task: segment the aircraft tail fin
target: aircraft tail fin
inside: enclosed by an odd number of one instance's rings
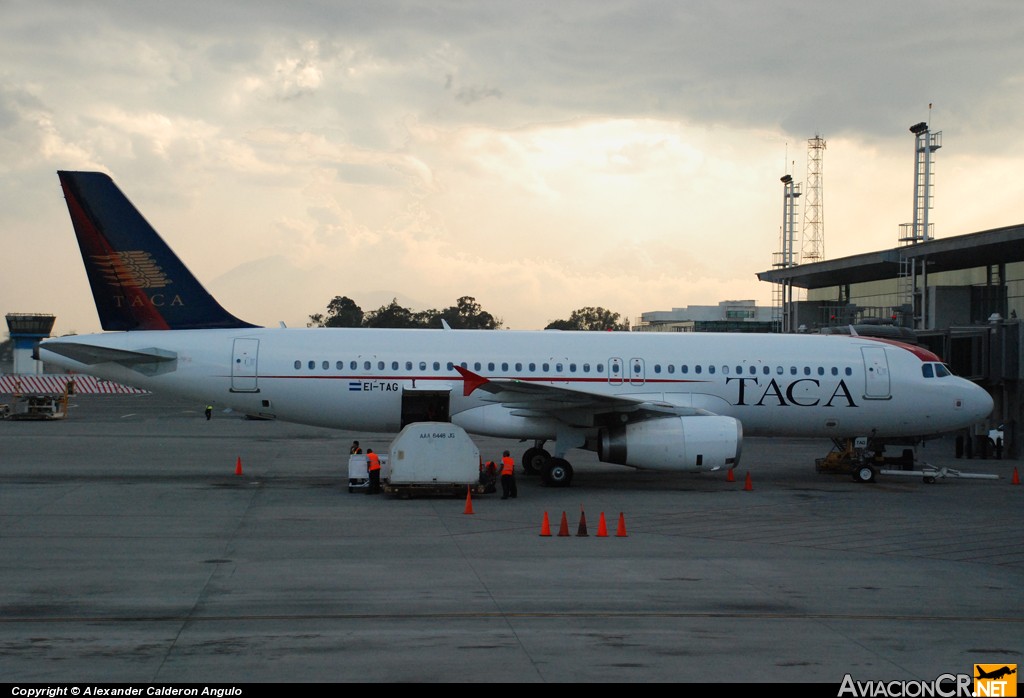
[[[59,176],[103,329],[109,331],[256,327],[231,315],[206,290],[108,176],[102,173],[58,171]]]

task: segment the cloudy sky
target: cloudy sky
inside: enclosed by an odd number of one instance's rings
[[[335,295],[349,295],[367,311],[393,298],[417,310],[448,305],[469,294],[513,329],[536,329],[585,305],[602,305],[633,319],[643,311],[750,298],[769,304],[772,289],[756,279],[778,249],[783,173],[806,179],[806,140],[819,133],[828,140],[824,164],[825,255],[832,258],[895,246],[899,225],[912,219],[913,139],[907,127],[925,119],[944,136],[936,158],[934,223],[938,238],[1024,222],[1024,4],[1016,0],[713,1],[454,2],[322,0],[309,2],[0,0],[0,312],[54,312],[59,332],[99,330],[56,174],[57,169],[106,170],[225,308],[254,323],[300,326]]]

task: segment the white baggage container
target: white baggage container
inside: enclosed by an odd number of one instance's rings
[[[415,494],[442,494],[465,495],[468,487],[477,492],[483,492],[483,487],[480,483],[480,453],[473,441],[461,427],[447,422],[418,422],[406,426],[392,442],[388,455],[389,471],[382,475],[382,486],[385,492],[409,496]]]

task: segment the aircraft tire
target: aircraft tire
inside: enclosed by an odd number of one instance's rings
[[[568,487],[571,483],[573,475],[573,469],[570,463],[564,459],[558,458],[550,458],[546,464],[542,472],[542,476],[544,484],[552,487]]]
[[[545,465],[551,458],[550,453],[541,448],[533,447],[525,451],[522,457],[522,463],[524,472],[528,475],[536,475],[542,473]]]
[[[863,483],[870,483],[875,481],[876,473],[875,469],[869,465],[858,465],[853,472],[853,477],[855,481]]]

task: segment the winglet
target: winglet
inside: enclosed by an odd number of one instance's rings
[[[105,173],[59,171],[59,176],[103,329],[109,331],[255,327],[230,314],[207,292],[165,242]]]
[[[473,393],[476,389],[490,382],[488,379],[458,365],[454,365],[455,370],[463,377],[464,383],[464,396],[468,396]]]

